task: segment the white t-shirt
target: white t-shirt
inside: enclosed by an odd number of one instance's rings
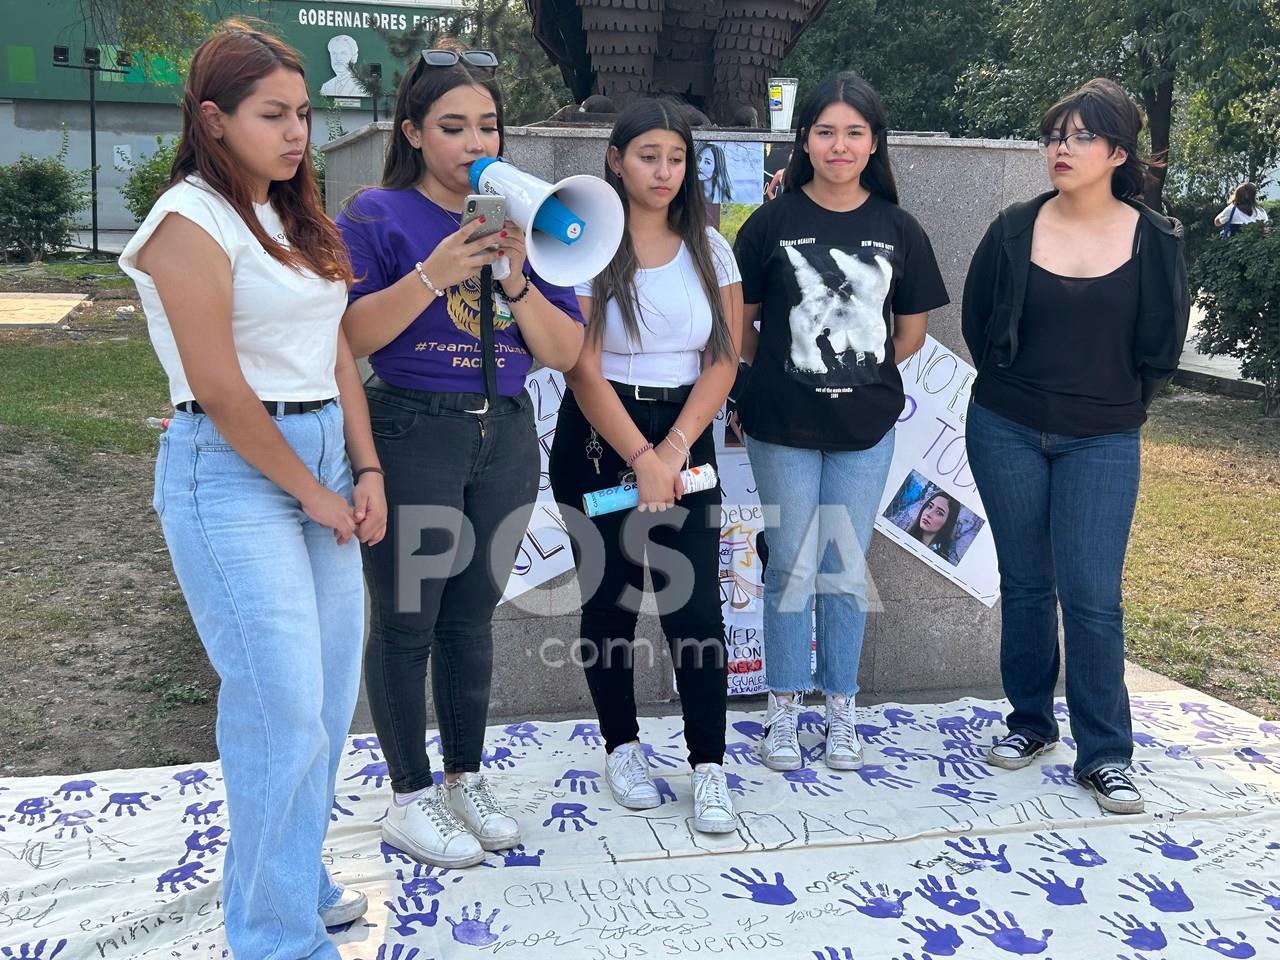
[[[345,283],[322,279],[309,270],[300,272],[283,264],[267,253],[229,202],[194,176],[170,188],[160,197],[119,258],[120,266],[137,284],[152,344],[168,377],[171,401],[176,405],[196,398],[189,387],[167,316],[151,276],[138,269],[135,258],[163,220],[171,213],[179,214],[205,230],[227,254],[232,270],[232,332],[239,364],[246,381],[260,399],[290,401],[326,399],[338,395],[335,373],[338,328],[348,300]],[[287,246],[283,223],[270,203],[253,205],[265,232]],[[193,272],[203,265],[191,264]]]
[[[604,378],[618,382],[651,386],[680,386],[695,383],[701,371],[701,354],[711,335],[712,313],[688,248],[682,243],[674,259],[659,267],[636,269],[635,282],[640,342],[629,341],[616,300],[611,298],[606,307],[601,363]],[[714,229],[706,228],[719,288],[741,281],[741,277],[729,243]],[[579,296],[591,297],[591,282],[585,282],[574,289]]]
[[[1260,203],[1255,204],[1253,214],[1246,214],[1233,204],[1228,204],[1214,220],[1221,225],[1226,225],[1230,215],[1230,222],[1237,225],[1268,221],[1268,216],[1266,211]]]

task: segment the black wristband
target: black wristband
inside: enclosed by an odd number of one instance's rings
[[[524,284],[519,294],[512,296],[508,296],[502,288],[500,282],[495,281],[495,287],[503,296],[509,305],[510,304],[519,302],[527,297],[531,289],[531,282],[528,276],[524,274]]]
[[[385,478],[386,474],[382,468],[370,466],[358,469],[353,472],[353,482],[357,482],[362,475],[366,473],[376,473]]]

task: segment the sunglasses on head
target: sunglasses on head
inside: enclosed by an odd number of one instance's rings
[[[468,50],[460,52],[446,49],[429,49],[421,51],[421,62],[427,66],[434,67],[446,67],[456,65],[461,61],[473,67],[485,69],[496,69],[498,65],[498,60],[495,54],[488,50]]]

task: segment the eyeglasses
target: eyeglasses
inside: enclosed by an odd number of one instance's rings
[[[1042,148],[1055,148],[1060,144],[1065,144],[1072,150],[1079,148],[1086,148],[1097,139],[1099,135],[1086,131],[1081,131],[1065,136],[1059,135],[1041,136],[1037,141]]]
[[[497,69],[499,60],[491,50],[467,50],[460,53],[454,50],[442,49],[429,49],[421,51],[421,63],[433,67],[446,67],[455,65],[461,61],[471,66],[486,69]]]

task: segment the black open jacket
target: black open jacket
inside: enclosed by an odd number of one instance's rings
[[[1057,193],[1052,191],[1006,208],[994,219],[975,253],[965,281],[962,308],[962,333],[976,368],[981,371],[988,362],[1007,368],[1016,356],[1032,246],[1032,228],[1040,207]],[[1164,382],[1176,372],[1188,329],[1190,302],[1181,223],[1157,213],[1139,202],[1126,201],[1141,214],[1138,248],[1139,268],[1139,312],[1133,348],[1134,360],[1142,382],[1142,402],[1146,407]]]

